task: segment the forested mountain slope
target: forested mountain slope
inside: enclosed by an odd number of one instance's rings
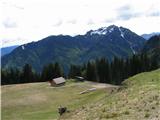
[[[92,59],[104,57],[108,58],[110,61],[114,56],[121,57],[127,57],[134,54],[138,52],[142,49],[143,46],[145,41],[144,39],[128,29],[122,27],[118,27],[114,25],[112,25],[108,27],[104,27],[96,30],[92,30],[88,32],[84,35],[80,35],[72,37],[73,36],[66,36],[62,35],[54,36],[50,36],[41,40],[37,42],[27,43],[29,44],[22,45],[17,48],[11,53],[2,57],[2,68],[5,68],[16,67],[20,68],[26,64],[26,63],[31,64],[36,71],[41,71],[44,65],[45,65],[52,62],[58,62],[64,67],[65,71],[69,68],[70,64],[80,64]]]

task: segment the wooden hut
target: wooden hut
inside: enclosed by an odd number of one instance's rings
[[[59,78],[55,78],[49,81],[52,87],[53,86],[61,86],[65,84],[66,80],[62,77],[57,77]]]

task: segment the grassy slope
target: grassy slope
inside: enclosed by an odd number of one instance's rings
[[[159,120],[160,118],[160,69],[159,69],[155,71],[142,73],[132,77],[124,81],[122,88],[115,92],[107,96],[93,104],[87,105],[86,106],[76,110],[73,112],[65,114],[61,117],[61,120],[63,119],[76,120],[101,120],[105,119],[114,120],[151,120],[151,119],[155,120]]]
[[[123,83],[124,85],[120,90],[110,93],[106,91],[109,91],[105,89],[101,89],[85,94],[79,95],[80,92],[87,89],[91,87],[87,82],[81,83],[67,83],[67,85],[63,87],[52,88],[46,83],[36,83],[28,84],[14,85],[2,86],[2,120],[49,120],[58,119],[59,117],[57,110],[58,106],[61,105],[67,106],[69,108],[70,112],[63,115],[60,119],[77,120],[95,120],[93,119],[101,120],[105,119],[122,120],[135,120],[139,119],[139,120],[156,118],[155,120],[160,119],[160,69],[155,71],[151,72],[142,73],[130,78]]]
[[[58,87],[56,88],[50,87],[48,83],[34,83],[26,84],[12,85],[2,86],[2,120],[49,120],[58,119],[59,117],[59,113],[58,115],[57,109],[59,105],[66,106],[68,107],[70,111],[77,109],[84,105],[89,104],[92,100],[92,102],[96,102],[97,101],[105,96],[105,94],[104,90],[98,90],[90,93],[79,95],[79,93],[91,87],[87,82],[81,83],[72,83],[72,82],[62,87]]]

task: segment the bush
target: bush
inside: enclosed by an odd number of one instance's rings
[[[144,117],[147,118],[150,116],[149,112],[148,114],[147,112]]]
[[[129,111],[125,111],[124,113],[125,115],[129,115]]]

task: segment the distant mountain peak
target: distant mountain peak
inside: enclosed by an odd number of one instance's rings
[[[14,46],[5,47],[1,48],[1,57],[12,52],[14,49],[18,47],[18,45],[14,45]]]
[[[107,27],[102,27],[96,30],[92,30],[88,32],[87,33],[87,34],[94,35],[94,34],[101,35],[105,35],[114,31],[114,29],[118,29],[118,26],[114,25],[111,25]]]
[[[87,33],[87,34],[92,35],[108,35],[115,31],[117,31],[119,35],[123,38],[124,38],[125,32],[127,29],[123,28],[124,27],[119,27],[115,25],[111,25],[107,27],[102,27],[96,30],[92,30],[88,32]]]
[[[152,36],[156,35],[160,35],[160,32],[152,32],[154,33],[147,34],[143,34],[141,35],[144,39],[149,40]]]

